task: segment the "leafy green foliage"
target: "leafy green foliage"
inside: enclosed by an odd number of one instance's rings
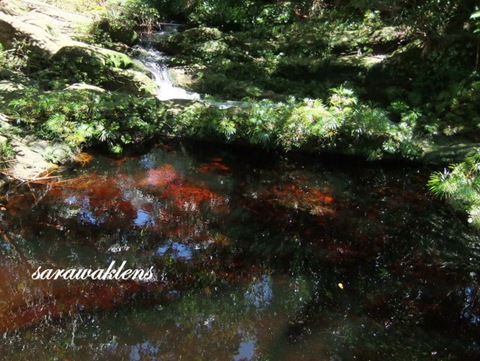
[[[292,94],[297,97],[322,98],[328,94],[328,89],[339,85],[349,78],[366,71],[364,66],[358,63],[333,63],[334,56],[339,53],[343,55],[371,52],[370,37],[382,27],[379,13],[368,12],[358,22],[348,21],[342,16],[331,14],[328,19],[316,19],[305,22],[295,22],[284,24],[269,24],[262,27],[254,27],[240,31],[231,32],[221,31],[217,28],[207,27],[193,28],[172,36],[160,44],[160,48],[175,56],[169,61],[173,65],[193,65],[201,67],[202,92],[224,98],[274,98],[277,94],[279,99],[285,99]]]
[[[412,128],[414,121],[406,116],[400,124],[392,123],[387,113],[370,104],[361,103],[350,88],[341,87],[332,90],[332,93],[325,104],[319,99],[298,100],[291,98],[284,102],[275,102],[268,100],[254,101],[242,108],[235,108],[224,110],[211,106],[196,104],[185,108],[181,113],[167,114],[167,120],[173,135],[259,146],[264,148],[286,150],[298,149],[315,152],[325,150],[333,150],[350,154],[360,154],[372,159],[380,158],[386,154],[400,153],[407,157],[413,157],[419,153],[413,135]]]
[[[100,20],[93,23],[89,31],[91,35],[90,41],[99,44],[103,44],[108,47],[112,47],[114,42],[120,42],[131,46],[138,38],[137,31],[145,31],[150,32],[158,28],[159,12],[145,1],[139,0],[128,0],[124,2],[113,3],[103,9],[100,15]]]
[[[217,0],[194,1],[188,0],[157,0],[153,2],[161,14],[171,19],[176,19],[180,21],[185,21],[192,25],[211,26],[217,26],[223,29],[235,29],[248,28],[254,26],[262,26],[266,24],[283,24],[292,20],[293,12],[293,3],[290,1],[282,1],[274,3],[267,3],[256,0],[247,0],[240,3],[238,1],[230,0],[221,1]]]
[[[471,15],[470,20],[471,18],[474,22],[474,33],[480,33],[480,10],[477,10]]]
[[[72,147],[78,147],[85,144],[107,143],[110,149],[117,152],[121,151],[122,145],[146,139],[152,136],[161,125],[159,118],[162,109],[154,99],[144,99],[121,93],[98,93],[86,91],[57,91],[46,93],[31,91],[23,97],[10,102],[7,109],[9,113],[42,137],[49,139],[56,139],[64,141]]]
[[[7,69],[16,72],[21,72],[27,75],[31,73],[31,71],[35,70],[40,67],[42,62],[37,55],[32,52],[28,45],[26,41],[22,40],[23,41],[15,41],[12,48],[7,50],[3,50],[3,46],[0,42],[0,69]]]
[[[6,52],[4,51],[3,46],[0,42],[0,67],[4,69],[9,67],[8,58],[8,56]]]
[[[0,133],[0,169],[4,167],[5,163],[9,161],[14,155],[14,151],[7,138],[4,138]]]
[[[480,109],[479,105],[480,97],[480,80],[476,74],[459,83],[452,85],[449,89],[439,93],[434,104],[434,112],[439,117],[438,132],[448,136],[461,136],[474,141],[480,141],[480,136],[479,132],[480,124]]]
[[[480,227],[480,152],[466,158],[462,163],[451,166],[443,172],[434,173],[430,178],[428,185],[431,191],[435,194],[446,198],[457,208],[467,210],[468,214],[468,222],[473,224],[476,227]]]

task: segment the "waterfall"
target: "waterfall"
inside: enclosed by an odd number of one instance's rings
[[[169,76],[167,64],[168,57],[159,51],[153,48],[147,38],[143,42],[144,46],[135,46],[136,59],[143,63],[151,72],[155,81],[159,88],[157,96],[159,100],[183,99],[194,100],[200,100],[200,94],[188,91],[173,84]]]
[[[159,88],[157,98],[162,101],[175,99],[198,100],[206,103],[221,109],[227,109],[233,107],[244,107],[250,105],[242,101],[235,101],[231,100],[221,101],[206,99],[202,100],[199,93],[190,92],[173,84],[170,78],[168,70],[168,57],[161,52],[153,48],[151,44],[152,39],[160,37],[168,36],[177,31],[178,24],[165,24],[165,30],[161,32],[145,36],[142,41],[142,45],[135,46],[135,58],[147,67],[150,71]]]

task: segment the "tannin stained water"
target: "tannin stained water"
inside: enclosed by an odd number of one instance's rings
[[[1,201],[0,330],[4,336],[0,343],[0,358],[11,360],[39,359],[108,360],[438,360],[476,360],[480,354],[478,268],[478,234],[468,226],[463,218],[429,195],[425,187],[429,172],[413,167],[371,164],[342,159],[281,158],[252,151],[242,155],[238,150],[179,144],[158,146],[146,154],[117,160],[98,155],[83,168],[62,172],[60,181],[20,188]],[[155,267],[156,279],[143,282],[128,280],[31,280],[31,274],[39,265],[55,268],[105,268],[113,260],[137,268]]]

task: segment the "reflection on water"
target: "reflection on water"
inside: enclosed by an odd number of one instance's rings
[[[62,172],[62,179],[45,185],[29,185],[0,201],[6,210],[0,212],[0,330],[4,336],[0,342],[0,359],[145,360],[478,360],[480,312],[478,274],[480,237],[461,218],[426,193],[425,187],[428,171],[389,165],[380,166],[335,159],[291,159],[190,145],[163,145],[144,155],[117,160],[97,156],[81,169]],[[36,268],[106,268],[113,259],[119,265],[125,260],[130,268],[157,269],[154,282],[118,281],[32,280],[30,276]]]
[[[263,275],[259,281],[255,281],[247,290],[245,294],[246,302],[251,304],[258,310],[266,308],[270,303],[273,296],[272,291],[271,278],[267,276]]]
[[[253,360],[254,358],[255,352],[254,354],[255,348],[255,342],[254,340],[246,339],[242,339],[242,343],[241,341],[238,351],[238,354],[233,357],[234,361],[244,361]]]

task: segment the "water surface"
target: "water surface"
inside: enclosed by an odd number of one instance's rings
[[[0,358],[7,360],[365,360],[477,360],[480,353],[478,272],[480,235],[468,227],[462,214],[453,213],[443,202],[430,197],[425,186],[430,171],[398,164],[371,164],[350,159],[291,156],[287,158],[250,151],[202,145],[163,144],[143,155],[114,159],[99,155],[79,169],[61,171],[61,179],[47,184],[22,186],[1,201],[0,294]],[[149,281],[33,281],[29,275],[39,266],[57,268],[106,268],[111,261],[127,262],[130,268],[156,268],[156,279]]]

